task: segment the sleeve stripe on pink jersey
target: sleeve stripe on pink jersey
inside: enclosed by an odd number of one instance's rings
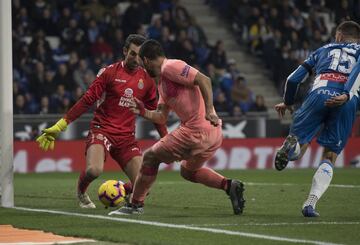
[[[187,78],[189,74],[190,68],[190,66],[189,65],[185,65],[185,66],[182,71],[180,75]]]

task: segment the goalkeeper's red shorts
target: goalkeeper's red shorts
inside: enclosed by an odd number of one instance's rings
[[[110,153],[110,155],[118,164],[123,170],[128,162],[134,157],[143,155],[134,136],[124,137],[111,137],[110,135],[103,132],[99,130],[90,130],[88,136],[87,135],[85,154],[90,146],[96,144],[102,145],[104,147],[105,159],[106,161],[107,154]]]

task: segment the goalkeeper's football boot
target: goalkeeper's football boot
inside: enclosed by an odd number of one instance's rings
[[[108,215],[129,215],[134,214],[139,215],[144,213],[144,210],[143,205],[137,204],[137,205],[129,203],[122,207],[117,210],[113,211],[108,213]]]
[[[77,195],[79,202],[79,206],[82,208],[92,209],[96,208],[96,206],[91,200],[88,194],[86,193],[82,193],[78,192]]]
[[[293,135],[288,135],[280,149],[277,151],[275,159],[275,168],[279,171],[283,170],[287,166],[290,159],[289,158],[290,155],[293,155],[293,152],[296,147],[296,144],[298,144],[297,137]]]
[[[233,209],[235,215],[241,215],[245,206],[245,200],[243,194],[245,189],[244,188],[244,184],[241,182],[237,180],[231,180],[231,184],[229,192],[229,197],[231,201]]]
[[[321,215],[317,212],[316,212],[314,208],[312,207],[314,206],[309,205],[307,206],[306,206],[302,209],[302,213],[304,217],[318,217]]]

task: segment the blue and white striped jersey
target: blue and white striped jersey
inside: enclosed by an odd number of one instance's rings
[[[340,89],[344,89],[345,82],[348,80],[348,77],[359,60],[360,52],[360,45],[356,43],[331,43],[321,47],[309,55],[309,57],[287,78],[284,94],[284,101],[286,105],[292,105],[294,102],[295,95],[298,88],[299,84],[306,80],[309,75],[314,71],[316,75],[312,89],[313,90],[320,87],[330,87]],[[349,83],[348,87],[353,88]],[[352,84],[354,84],[356,79],[355,78]]]
[[[354,67],[345,85],[344,89],[345,93],[349,94],[349,99],[350,99],[354,96],[355,96],[359,97],[360,93],[360,59],[358,59],[358,61]]]

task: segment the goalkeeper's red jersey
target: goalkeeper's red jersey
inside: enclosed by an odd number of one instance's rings
[[[135,115],[129,109],[129,102],[133,96],[144,102],[146,109],[154,110],[157,106],[156,87],[154,80],[150,77],[144,69],[140,67],[131,72],[125,67],[123,62],[118,62],[101,69],[98,73],[96,78],[81,99],[66,113],[65,118],[69,124],[85,112],[96,102],[96,109],[94,113],[94,118],[92,119],[90,129],[94,130],[99,129],[114,137],[135,136]]]

